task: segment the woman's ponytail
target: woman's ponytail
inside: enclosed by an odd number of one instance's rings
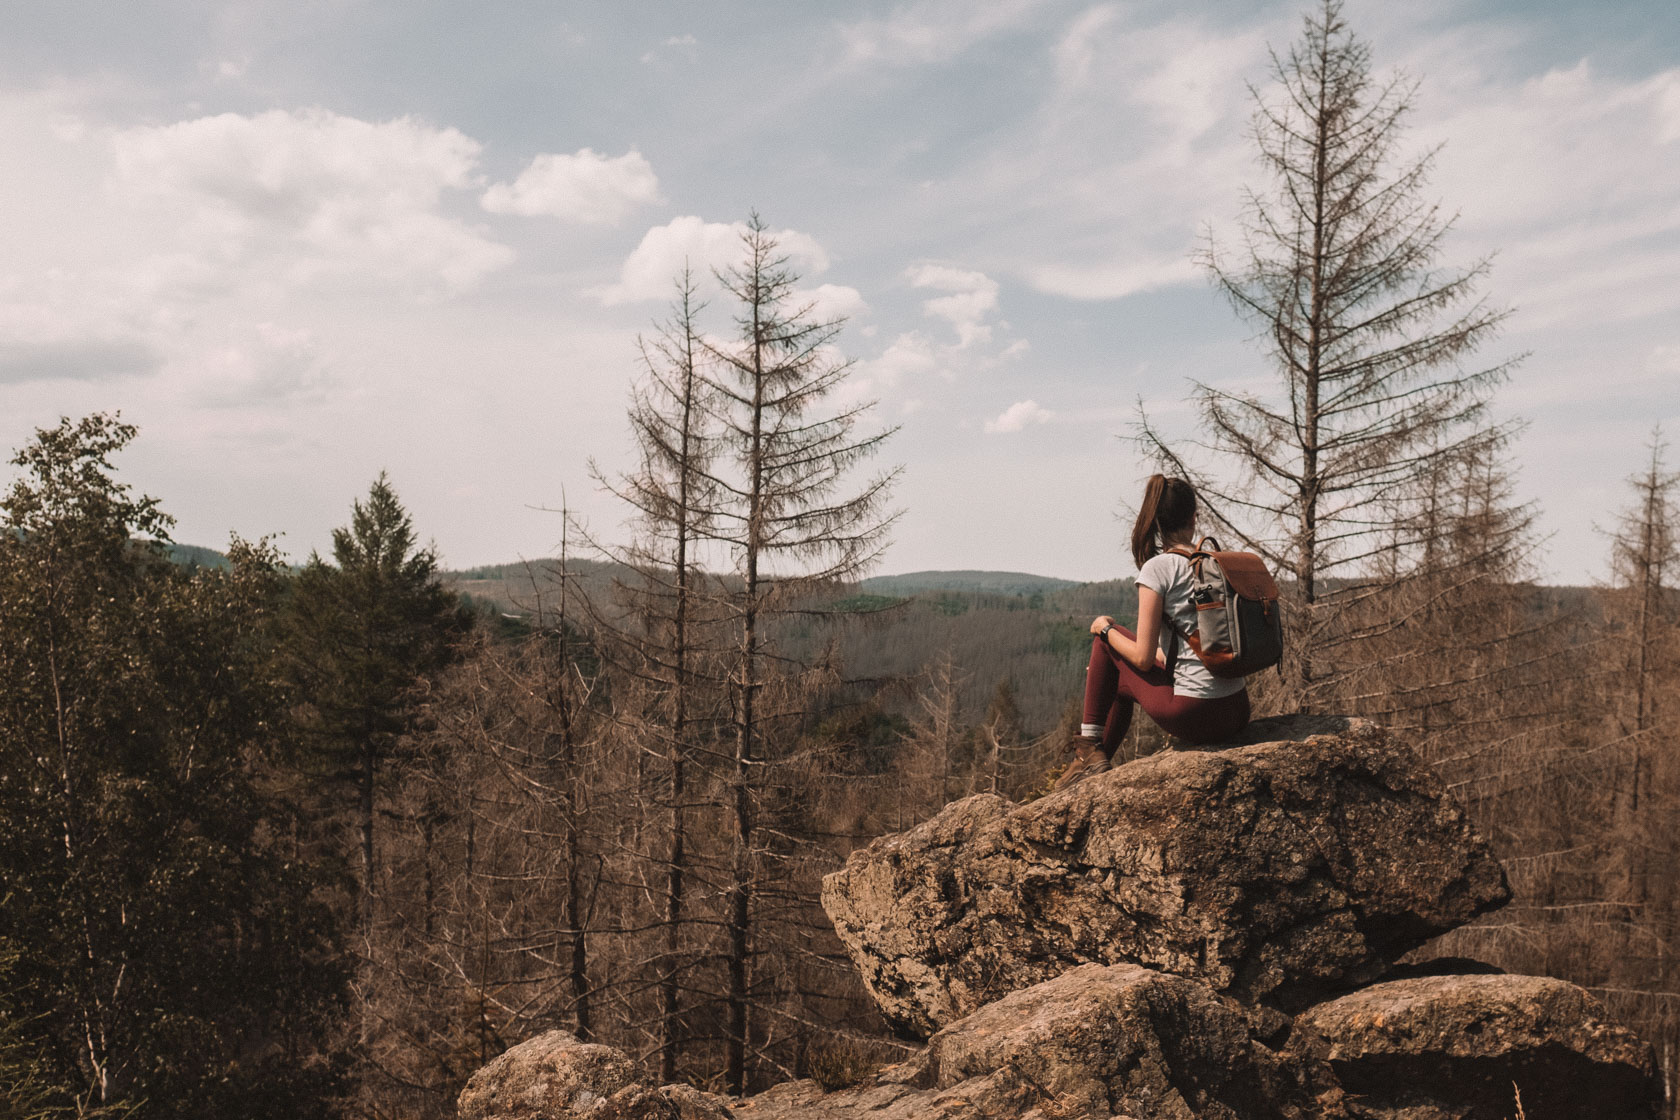
[[[1139,568],[1162,550],[1165,534],[1190,527],[1194,520],[1197,506],[1194,488],[1185,480],[1154,474],[1149,478],[1132,535],[1132,554]]]
[[[1166,480],[1164,475],[1158,473],[1151,476],[1147,481],[1143,499],[1132,533],[1132,554],[1139,568],[1151,557],[1160,551],[1156,529],[1157,515]]]

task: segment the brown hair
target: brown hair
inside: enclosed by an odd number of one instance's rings
[[[1198,506],[1194,489],[1186,480],[1155,474],[1149,478],[1132,535],[1132,554],[1140,569],[1148,559],[1162,551],[1165,535],[1190,527]]]

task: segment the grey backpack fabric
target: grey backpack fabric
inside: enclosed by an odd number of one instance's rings
[[[1274,666],[1282,659],[1283,637],[1278,587],[1261,559],[1253,553],[1220,550],[1214,538],[1204,537],[1195,549],[1176,548],[1167,550],[1186,558],[1191,568],[1191,601],[1196,610],[1196,633],[1183,633],[1167,612],[1166,621],[1176,637],[1168,656],[1169,673],[1176,664],[1179,640],[1189,645],[1213,676],[1226,679],[1244,677]]]

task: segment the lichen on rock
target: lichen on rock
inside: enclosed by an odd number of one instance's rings
[[[731,1114],[723,1099],[685,1086],[651,1087],[643,1082],[631,1058],[613,1047],[581,1042],[570,1031],[550,1031],[511,1048],[474,1073],[458,1099],[459,1120],[728,1120]]]
[[[1517,1091],[1530,1117],[1589,1117],[1618,1120],[1650,1116],[1660,1102],[1650,1048],[1630,1032],[1609,1022],[1604,1007],[1580,987],[1549,977],[1487,974],[1425,976],[1379,983],[1309,1009],[1297,1018],[1292,1048],[1318,1051],[1357,1104],[1356,1116],[1444,1120],[1466,1115],[1514,1116]]]
[[[1501,867],[1421,758],[1367,721],[1290,716],[1251,724],[1247,743],[1220,751],[1163,751],[1023,806],[987,795],[956,802],[916,829],[872,842],[824,881],[823,903],[885,1018],[903,1033],[920,1037],[996,999],[1082,963],[1134,963],[1202,980],[1223,993],[1292,1010],[1382,973],[1396,957],[1502,903],[1510,896]]]

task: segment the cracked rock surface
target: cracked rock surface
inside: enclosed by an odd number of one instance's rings
[[[922,1054],[855,1087],[824,1093],[814,1081],[787,1082],[755,1096],[729,1102],[685,1087],[650,1088],[636,1079],[628,1058],[610,1047],[585,1044],[565,1032],[551,1032],[508,1052],[475,1075],[460,1100],[461,1120],[723,1120],[1042,1120],[1121,1116],[1142,1120],[1334,1120],[1342,1115],[1339,1092],[1319,1054],[1274,1051],[1252,1040],[1243,1011],[1199,983],[1130,965],[1087,965],[1000,1001],[936,1034]]]
[[[885,1018],[906,1036],[924,1037],[982,1006],[1083,963],[1133,963],[1201,980],[1223,994],[1293,1012],[1335,991],[1376,978],[1401,954],[1509,900],[1503,869],[1419,756],[1369,722],[1338,717],[1284,717],[1252,723],[1242,745],[1217,751],[1171,751],[1140,759],[1023,806],[987,794],[955,802],[916,829],[875,840],[824,881],[823,904]]]
[[[1495,974],[1430,976],[1380,983],[1314,1007],[1299,1016],[1292,1048],[1314,1048],[1330,1062],[1357,1116],[1399,1120],[1455,1120],[1466,1117],[1514,1117],[1517,1091],[1529,1117],[1590,1117],[1613,1120],[1649,1117],[1660,1102],[1650,1048],[1630,1032],[1610,1023],[1602,1005],[1577,985],[1546,977]]]
[[[1244,1013],[1201,984],[1134,966],[1093,964],[1070,970],[1055,979],[1011,995],[935,1034],[923,1055],[860,1086],[824,1094],[810,1081],[781,1086],[735,1105],[739,1120],[890,1120],[1129,1116],[1141,1120],[1248,1120],[1342,1116],[1337,1088],[1317,1055],[1277,1053],[1250,1039]]]
[[[608,1046],[581,1042],[568,1031],[551,1031],[511,1048],[474,1073],[458,1099],[459,1120],[721,1120],[732,1116],[724,1099],[684,1086],[651,1087],[642,1082],[633,1061],[621,1051]]]

